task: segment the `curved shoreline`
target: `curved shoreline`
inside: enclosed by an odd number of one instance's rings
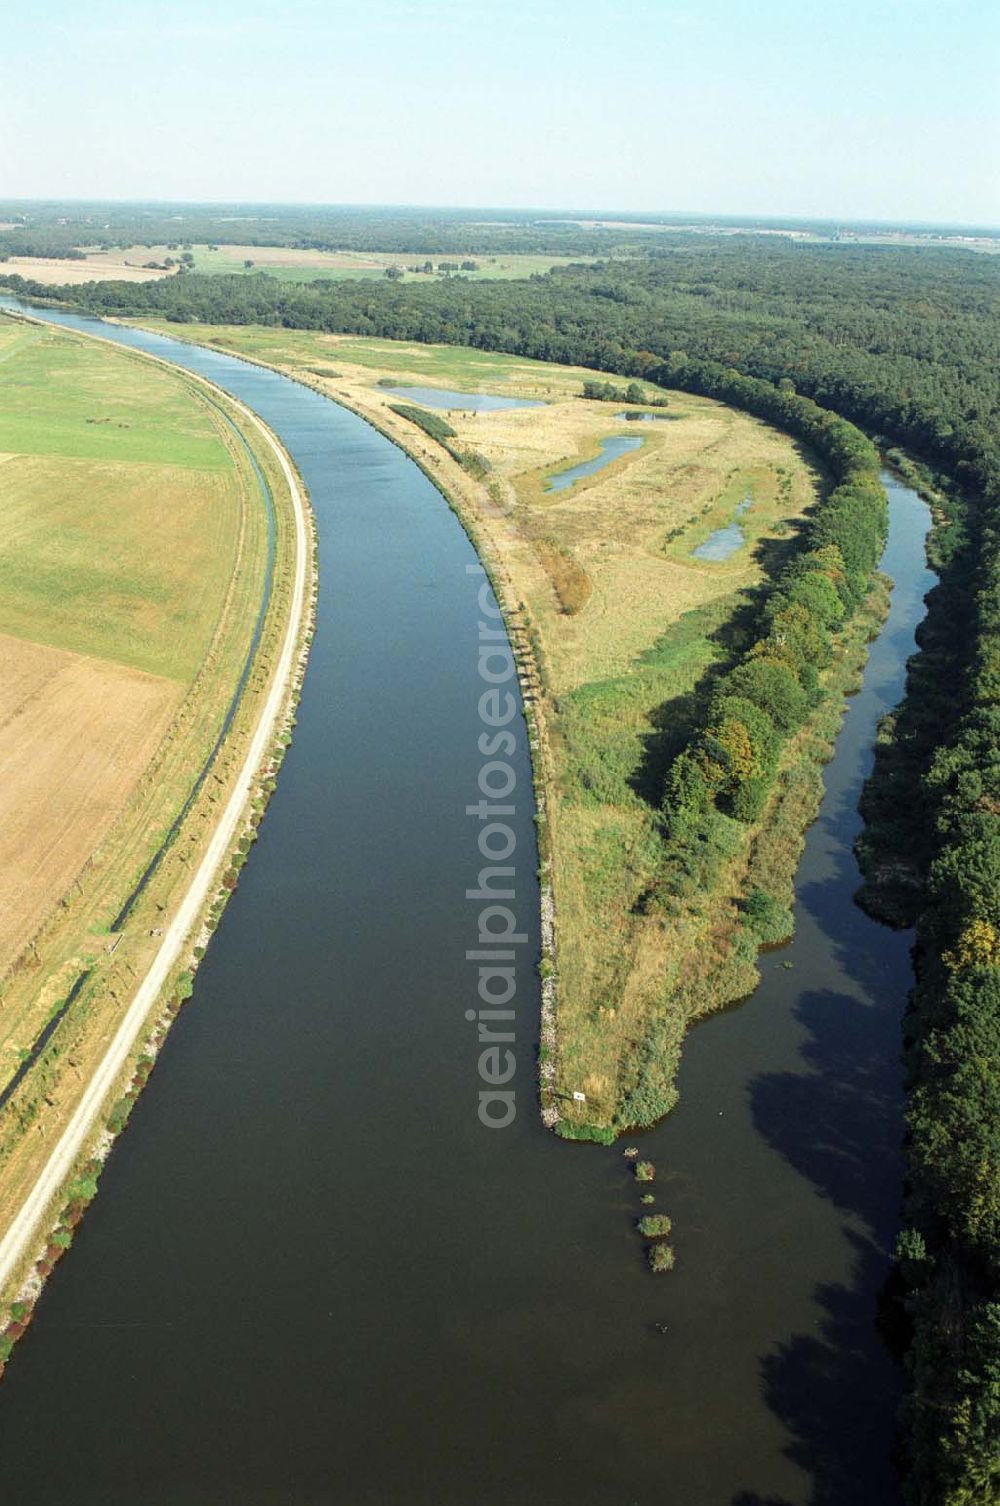
[[[408,456],[426,476],[457,517],[483,565],[497,600],[519,676],[535,797],[540,889],[540,1003],[538,1076],[539,1113],[544,1127],[563,1138],[612,1144],[619,1136],[647,1129],[664,1117],[628,1126],[576,1120],[561,1110],[556,1071],[559,1053],[558,886],[552,834],[557,814],[557,781],[551,753],[543,647],[528,607],[505,560],[501,532],[506,520],[498,504],[487,497],[485,487],[441,444],[376,400],[386,395],[372,387],[372,406],[335,386],[338,380],[291,369],[209,341],[181,337],[182,341],[290,379],[358,416]],[[829,691],[801,729],[796,748],[787,752],[783,780],[798,770],[814,776],[814,787],[805,808],[790,818],[799,855],[822,798],[822,767],[836,738],[849,696],[867,661],[873,596],[859,612],[857,622],[843,633]],[[684,1038],[696,1019],[751,996],[761,980],[756,956],[749,968],[739,957],[726,957],[713,981],[714,997],[672,1021],[676,1031],[666,1061],[673,1086]],[[777,833],[787,792],[783,783],[773,790],[768,815],[748,842],[755,851],[762,838]],[[817,738],[822,750],[802,755],[800,743]],[[738,936],[737,916],[730,914],[727,927],[730,943]],[[795,872],[788,879],[788,901],[794,893]],[[140,322],[116,321],[128,328],[147,328]],[[877,596],[877,571],[871,585]],[[846,674],[844,686],[834,682]],[[875,615],[884,615],[884,602]]]
[[[498,604],[518,675],[535,799],[534,821],[538,850],[540,952],[539,959],[540,1003],[538,1077],[539,1114],[545,1128],[558,1135],[561,1121],[555,1089],[557,1038],[556,1017],[559,980],[557,961],[557,906],[551,844],[555,781],[546,715],[545,669],[541,643],[526,603],[518,597],[513,579],[502,559],[499,544],[490,531],[488,510],[471,493],[479,484],[454,457],[387,407],[369,410],[341,391],[330,392],[321,377],[303,374],[208,341],[190,340],[172,332],[169,337],[294,381],[357,416],[407,456],[428,479],[460,523],[486,573]],[[137,320],[133,325],[110,315],[107,322],[163,334]],[[439,473],[440,467],[451,474],[449,483]]]
[[[561,1111],[556,1071],[560,1042],[557,1017],[559,983],[557,882],[552,849],[557,783],[548,728],[544,649],[528,608],[502,556],[502,544],[493,525],[504,521],[495,504],[486,500],[485,489],[446,448],[388,408],[369,409],[349,395],[327,391],[322,378],[305,377],[219,345],[219,352],[292,378],[356,414],[406,454],[428,478],[456,515],[483,565],[498,602],[520,680],[536,804],[540,894],[540,1008],[537,1082],[540,1118],[545,1128],[562,1139],[612,1144],[621,1137],[641,1133],[668,1119],[676,1101],[649,1122],[632,1125],[579,1123]],[[824,791],[823,768],[831,758],[851,697],[860,688],[871,647],[885,627],[891,586],[876,567],[863,602],[836,639],[834,663],[828,670],[826,692],[786,753],[766,814],[748,841],[748,871],[752,871],[751,854],[778,832],[792,777],[798,771],[812,786],[804,806],[791,817],[797,858],[787,881],[787,900],[791,907],[807,833],[817,817]],[[728,958],[721,968],[722,987],[717,999],[683,1017],[670,1083],[675,1084],[684,1039],[695,1021],[751,997],[761,982],[759,959],[767,946],[756,945],[751,973]],[[729,921],[730,941],[739,934],[735,914]]]
[[[225,399],[261,437],[276,461],[289,491],[294,522],[293,578],[288,619],[272,678],[233,787],[218,818],[207,847],[171,920],[167,924],[155,957],[135,991],[107,1049],[33,1187],[0,1240],[0,1292],[18,1275],[46,1224],[46,1218],[91,1140],[99,1135],[101,1113],[137,1046],[154,1020],[154,1012],[171,977],[184,958],[185,950],[195,944],[222,868],[245,823],[247,811],[271,769],[273,741],[287,721],[307,654],[312,603],[311,581],[314,562],[313,530],[305,491],[277,437],[247,405],[206,378],[147,352],[131,351],[135,356],[154,362]],[[107,342],[99,335],[79,332],[83,338]],[[26,322],[42,322],[18,312]]]
[[[182,803],[159,845],[149,858],[109,925],[110,933],[119,932],[183,827],[207,778],[212,771],[240,708],[248,680],[259,649],[266,620],[273,601],[276,517],[272,489],[242,431],[220,403],[203,393],[206,402],[216,409],[223,421],[245,450],[255,474],[267,514],[268,524],[268,550],[262,592],[245,660],[217,734]],[[45,1024],[15,1073],[0,1091],[1,1111],[33,1069],[93,971],[89,966],[76,979],[59,1008]]]

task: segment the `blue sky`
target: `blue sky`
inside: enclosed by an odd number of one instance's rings
[[[580,0],[253,0],[151,4],[144,0],[45,0],[39,8],[7,8],[0,61],[0,195],[479,205],[808,215],[1000,223],[1000,4],[978,0]]]

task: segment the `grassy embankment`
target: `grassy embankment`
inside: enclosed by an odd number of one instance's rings
[[[229,403],[180,373],[90,339],[0,320],[0,515],[0,652],[4,660],[0,754],[7,776],[0,798],[0,881],[5,901],[0,939],[0,1093],[11,1080],[78,978],[89,975],[40,1056],[0,1111],[0,1231],[24,1199],[69,1119],[210,838],[214,814],[232,788],[288,622],[295,555],[290,496],[276,459]],[[261,604],[268,558],[268,513],[251,461],[223,413],[235,419],[269,482],[276,521],[272,594],[254,663],[232,727],[193,806],[117,936],[108,929],[162,842],[209,754],[239,682]]]
[[[657,1075],[669,1083],[688,1019],[751,989],[756,948],[737,901],[752,886],[789,898],[803,830],[815,812],[820,790],[819,764],[839,724],[842,701],[835,695],[792,742],[767,813],[748,832],[716,892],[678,919],[647,911],[645,900],[662,856],[659,808],[666,765],[684,741],[693,693],[738,639],[741,606],[794,534],[821,483],[816,470],[790,439],[747,415],[690,394],[670,393],[666,421],[630,425],[616,417],[621,405],[580,400],[581,384],[591,373],[475,351],[279,330],[162,326],[167,331],[278,366],[358,409],[415,454],[456,506],[486,559],[519,643],[533,654],[539,674],[527,676],[537,728],[536,769],[548,797],[542,850],[558,906],[555,1087],[566,1128],[610,1125],[656,1049],[663,1059]],[[440,442],[391,408],[403,401],[379,386],[391,380],[543,399],[545,406],[472,415],[455,409],[441,414],[452,432]],[[598,453],[600,440],[614,433],[643,438],[643,446],[561,493],[546,491],[546,476]],[[747,544],[724,563],[692,559],[691,552],[712,530],[727,525],[748,493]],[[857,677],[873,616],[860,616],[826,677],[840,692]]]

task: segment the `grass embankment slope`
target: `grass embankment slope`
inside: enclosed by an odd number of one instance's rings
[[[295,551],[289,491],[275,458],[233,407],[182,374],[97,341],[10,320],[0,320],[0,768],[0,1094],[9,1095],[0,1112],[0,1237],[32,1186],[87,1087],[139,979],[144,977],[214,827],[214,818],[259,716],[281,634],[287,626]],[[238,685],[263,600],[269,547],[268,509],[246,448],[225,413],[249,439],[275,498],[275,555],[271,600],[255,662],[230,733],[197,800],[121,930],[112,936],[108,929],[163,841],[213,747]],[[11,1084],[78,979],[85,980],[45,1048],[11,1093]]]
[[[660,805],[668,760],[683,746],[694,687],[728,654],[738,612],[761,579],[768,552],[781,552],[818,494],[820,476],[791,439],[748,415],[684,392],[668,394],[668,406],[654,422],[627,422],[616,416],[626,405],[581,399],[582,384],[594,373],[470,350],[279,330],[160,325],[164,329],[281,367],[357,408],[410,449],[450,496],[490,565],[516,636],[538,665],[538,684],[528,688],[539,726],[535,768],[548,799],[543,851],[556,900],[558,980],[554,1085],[564,1128],[610,1125],[641,1074],[652,1031],[663,1025],[668,1078],[685,1024],[694,1013],[735,997],[753,984],[753,943],[731,965],[732,937],[741,930],[737,898],[749,880],[752,855],[771,889],[786,894],[816,791],[816,780],[795,781],[748,837],[717,895],[673,919],[645,904],[661,863]],[[540,399],[545,406],[472,414],[455,409],[440,414],[455,433],[442,444],[390,409],[401,401],[379,386],[387,380]],[[546,490],[547,475],[598,455],[601,441],[615,434],[642,440],[642,446],[564,491]],[[727,526],[746,497],[746,544],[723,563],[697,559],[691,553],[714,529]],[[804,733],[796,742],[794,758],[815,760],[817,748]],[[715,969],[711,988],[695,987]]]

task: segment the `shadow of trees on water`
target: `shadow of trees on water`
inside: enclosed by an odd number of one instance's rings
[[[855,970],[867,983],[863,993],[825,989],[804,993],[792,1012],[807,1034],[800,1054],[805,1070],[764,1074],[749,1086],[755,1128],[818,1193],[847,1216],[842,1232],[851,1252],[847,1280],[817,1284],[813,1294],[818,1317],[814,1332],[794,1335],[760,1358],[760,1373],[767,1404],[788,1431],[787,1457],[810,1476],[809,1506],[890,1506],[899,1499],[899,1486],[891,1455],[902,1380],[880,1337],[877,1325],[880,1294],[890,1273],[890,1252],[896,1229],[902,1172],[898,1012],[883,998],[885,978],[874,957],[855,957]],[[742,1492],[731,1506],[788,1506],[779,1500]]]

